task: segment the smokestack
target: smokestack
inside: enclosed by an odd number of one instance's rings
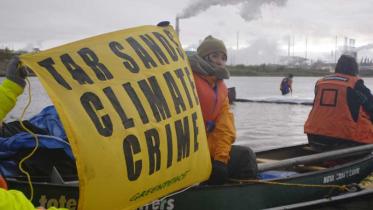
[[[292,56],[294,56],[295,40],[295,36],[293,36],[292,45]]]
[[[290,49],[291,43],[290,45],[291,41],[291,37],[289,34],[288,41],[288,57],[290,57]]]
[[[344,51],[347,51],[348,39],[346,36],[344,39]]]
[[[337,63],[337,48],[338,40],[338,36],[335,37],[335,42],[334,57],[334,63]]]
[[[176,17],[175,24],[175,28],[177,36],[181,37],[180,36],[179,21],[179,19],[180,19],[177,15]]]
[[[351,47],[355,47],[355,39],[349,39],[349,46]]]
[[[305,46],[305,59],[307,60],[308,50],[308,38],[306,35]],[[307,61],[306,61],[306,62],[307,62]]]

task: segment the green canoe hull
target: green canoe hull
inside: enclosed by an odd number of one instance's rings
[[[371,210],[373,206],[373,189],[366,189],[359,191],[355,192],[351,192],[340,195],[328,198],[320,199],[306,202],[271,208],[267,210],[270,210],[291,209],[314,210],[339,210],[343,209],[360,210]]]
[[[173,203],[174,209],[181,210],[187,210],[191,209],[198,210],[204,210],[209,209],[220,210],[233,209],[237,210],[260,209],[273,207],[296,203],[318,199],[331,196],[337,194],[338,190],[331,188],[326,188],[303,186],[304,184],[319,185],[324,185],[325,180],[329,177],[337,177],[341,179],[326,183],[329,185],[342,185],[358,183],[372,171],[372,158],[370,157],[361,161],[325,171],[321,173],[315,172],[281,180],[273,180],[277,182],[280,181],[287,183],[296,183],[300,186],[291,186],[271,184],[250,184],[223,186],[207,186],[189,190],[171,197],[167,198],[167,203]],[[140,209],[149,210],[161,209],[158,205],[151,204]],[[355,174],[358,170],[359,174]]]
[[[253,184],[239,184],[219,186],[201,186],[192,188],[165,199],[140,208],[145,210],[160,210],[164,209],[187,210],[191,209],[198,210],[215,209],[213,210],[238,209],[260,209],[286,205],[318,199],[332,196],[340,192],[336,189],[306,186],[303,185],[345,185],[359,182],[373,171],[373,157],[370,155],[362,159],[332,168],[326,170],[306,173],[293,176],[289,178],[277,179],[271,181],[287,183],[296,183],[300,185],[296,186],[259,183]],[[73,208],[77,205],[79,194],[78,186],[72,186],[44,183],[34,183],[34,196],[33,203],[37,206],[41,205],[48,207],[52,206]],[[9,188],[21,190],[27,195],[29,194],[29,187],[27,182],[8,179]]]

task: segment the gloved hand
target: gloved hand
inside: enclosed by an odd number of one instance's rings
[[[170,25],[170,22],[168,21],[162,21],[158,23],[157,26],[164,27],[166,27]]]
[[[25,81],[26,75],[27,77],[27,72],[25,67],[21,67],[19,66],[20,62],[18,57],[13,57],[10,61],[7,67],[6,72],[6,77],[10,80],[18,84],[22,87],[25,87],[26,82]]]
[[[228,173],[227,166],[226,164],[220,161],[216,160],[215,159],[212,163],[212,171],[209,180],[206,182],[210,185],[219,185],[224,184],[228,177]]]

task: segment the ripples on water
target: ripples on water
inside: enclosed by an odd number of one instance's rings
[[[312,106],[298,105],[274,104],[239,102],[232,105],[232,110],[235,115],[235,121],[237,129],[237,137],[236,144],[246,145],[251,147],[255,150],[260,150],[298,144],[306,142],[306,137],[303,133],[303,125]],[[279,85],[282,78],[278,77],[232,77],[227,83],[229,87],[236,87],[237,98],[255,99],[297,101],[312,101],[313,97],[314,85],[318,78],[314,77],[295,77],[293,84],[294,92],[292,96],[280,96]],[[24,118],[27,119],[41,111],[46,106],[52,104],[44,89],[36,77],[30,78],[32,90],[32,102]],[[14,120],[21,116],[22,111],[25,106],[28,99],[27,89],[19,99],[18,103],[11,113],[8,114],[6,121]],[[366,78],[365,83],[372,91],[373,78]]]
[[[249,103],[242,102],[233,105],[233,113],[234,111],[238,138],[236,142],[238,144],[247,145],[251,147],[255,150],[257,150],[280,147],[287,145],[293,145],[302,143],[307,141],[303,132],[303,124],[306,119],[311,106],[275,104]]]

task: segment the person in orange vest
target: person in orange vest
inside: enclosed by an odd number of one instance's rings
[[[288,74],[288,76],[282,79],[280,86],[280,88],[282,95],[287,95],[288,93],[292,94],[292,90],[293,74]]]
[[[9,63],[6,70],[6,77],[0,86],[0,123],[11,110],[15,105],[18,96],[22,94],[26,83],[25,80],[27,73],[26,69],[20,66],[20,62],[18,57],[13,57]],[[35,208],[32,203],[28,200],[22,192],[15,190],[8,190],[7,184],[5,179],[0,175],[0,209],[9,210],[46,210],[43,207]],[[68,210],[63,208],[59,209],[52,207],[47,210]]]
[[[373,143],[373,127],[372,123],[373,117],[373,97],[369,89],[364,85],[364,81],[358,76],[359,70],[358,65],[354,57],[347,55],[342,55],[338,61],[335,70],[335,74],[327,76],[317,81],[315,88],[315,95],[313,107],[304,126],[304,132],[307,134],[309,143],[314,149],[322,151],[345,148],[360,145]]]
[[[227,56],[227,49],[222,41],[211,36],[207,36],[199,46],[196,53],[189,56],[189,59],[193,73],[196,88],[200,103],[206,130],[209,149],[212,161],[212,172],[207,184],[223,184],[228,178],[243,179],[256,178],[257,168],[255,154],[251,149],[239,146],[232,146],[236,136],[236,132],[233,114],[230,110],[227,87],[222,79],[229,79],[229,73],[226,68]]]

